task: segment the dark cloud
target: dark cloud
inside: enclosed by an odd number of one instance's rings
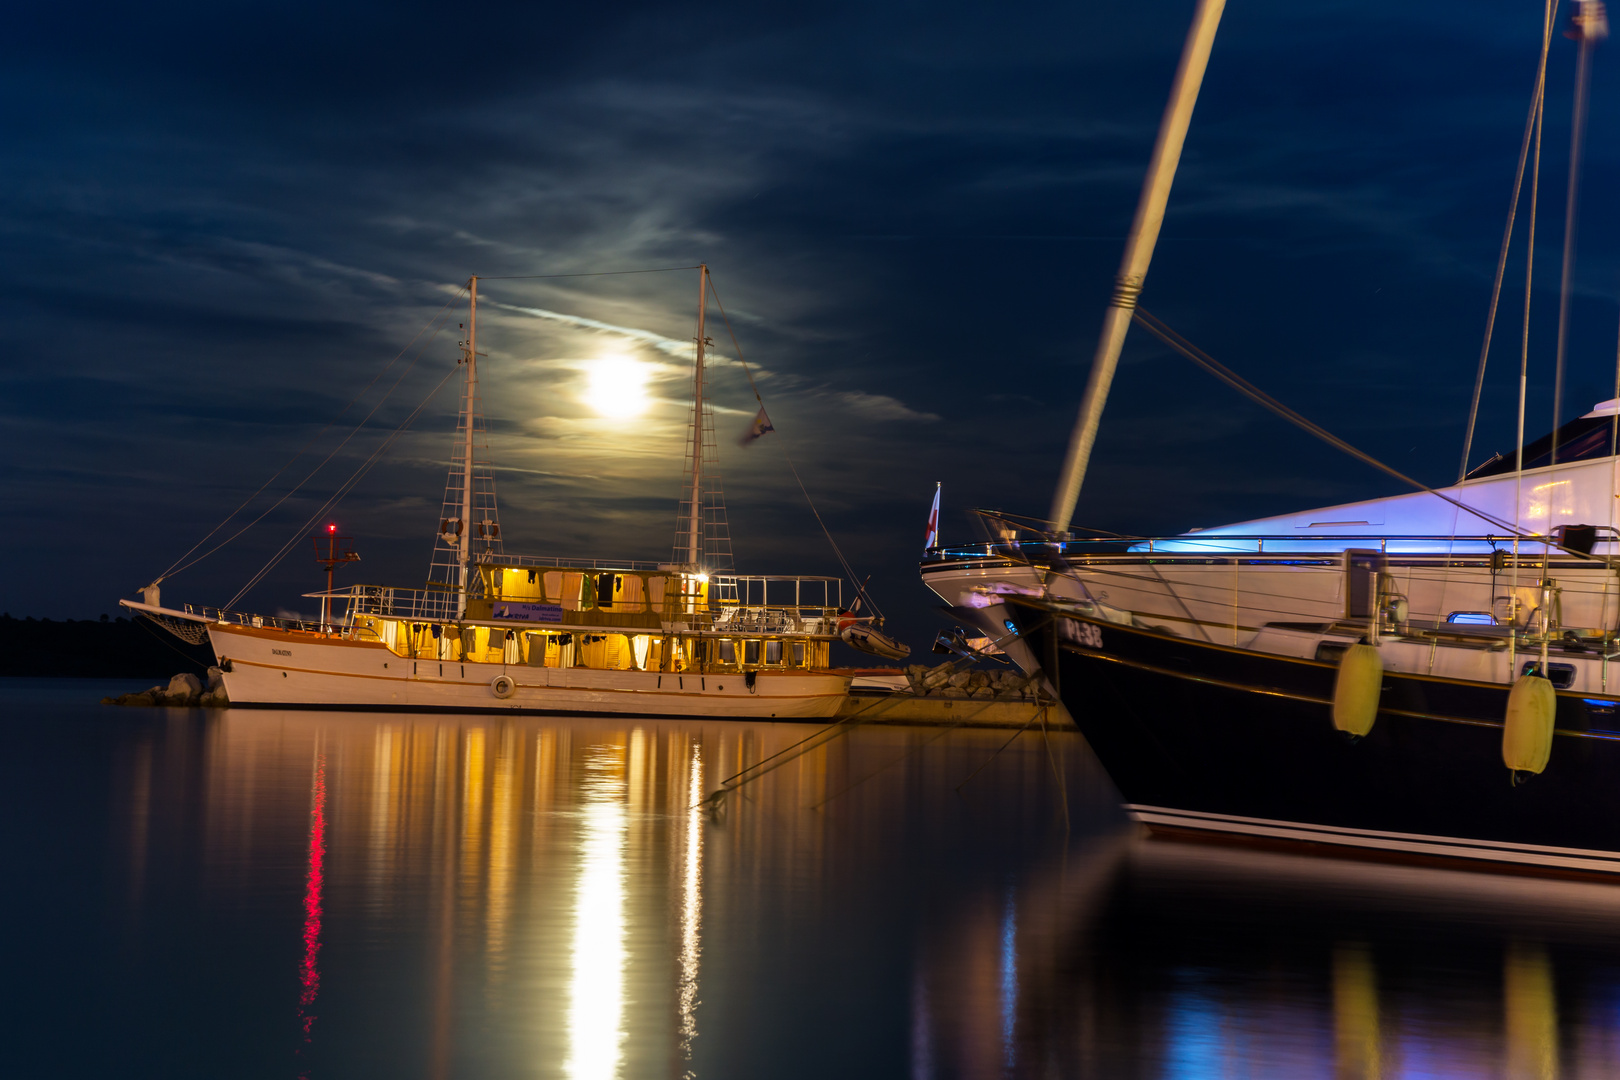
[[[430,339],[413,339],[471,272],[493,277],[708,262],[779,430],[745,453],[720,434],[737,553],[750,570],[830,572],[834,563],[779,453],[788,450],[830,524],[916,642],[930,621],[913,564],[934,479],[945,480],[945,537],[970,538],[969,505],[1043,514],[1192,3],[1129,6],[747,5],[520,5],[38,6],[12,13],[0,51],[0,313],[6,330],[0,410],[14,575],[2,605],[16,613],[93,615],[167,565],[311,439],[290,476],[303,476],[375,405],[369,424],[258,528],[176,580],[167,596],[212,603],[231,595],[417,407],[453,362],[459,310]],[[1233,4],[1225,18],[1143,303],[1198,344],[1311,417],[1431,483],[1452,477],[1538,43],[1539,5]],[[668,403],[618,437],[577,407],[578,360],[614,341],[661,365],[674,359],[651,339],[689,340],[695,284],[689,273],[487,284],[487,398],[508,536],[523,549],[660,558],[670,548],[679,449],[655,450],[684,421]],[[1138,335],[1130,341],[1078,516],[1116,530],[1176,530],[1386,492],[1386,480],[1315,445]],[[448,451],[454,389],[442,390],[337,511],[360,541],[366,576],[412,582],[426,565]],[[1598,52],[1566,412],[1613,393],[1616,220],[1604,196],[1616,167],[1612,45]],[[1533,413],[1546,423],[1573,47],[1558,38],[1551,71],[1532,353]],[[1522,266],[1516,259],[1497,332],[1476,461],[1510,435]],[[316,579],[299,552],[249,596],[259,606],[288,605]],[[716,366],[721,424],[743,425],[755,406],[739,367]],[[525,307],[647,332],[638,341],[517,312]],[[682,390],[672,373],[652,388],[666,403]]]

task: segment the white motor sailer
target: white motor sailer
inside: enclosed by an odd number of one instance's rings
[[[838,638],[842,580],[828,577],[740,575],[730,571],[723,501],[705,466],[714,451],[712,416],[704,403],[704,318],[709,287],[708,268],[699,266],[700,302],[694,365],[694,404],[674,561],[665,564],[523,557],[505,554],[496,517],[493,482],[474,439],[484,429],[478,411],[476,331],[478,278],[469,281],[470,320],[460,362],[466,367],[462,412],[430,580],[425,590],[360,586],[305,595],[322,600],[322,619],[313,623],[210,608],[164,608],[155,582],[141,602],[120,601],[195,643],[207,636],[219,660],[232,705],[284,705],[338,708],[481,710],[785,719],[831,716],[845,700],[850,676],[829,670],[829,644]]]

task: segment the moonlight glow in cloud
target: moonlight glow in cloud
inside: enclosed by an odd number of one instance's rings
[[[586,382],[583,399],[598,415],[609,418],[626,418],[641,415],[649,404],[646,389],[650,371],[646,364],[621,356],[609,356],[592,361],[585,370]]]

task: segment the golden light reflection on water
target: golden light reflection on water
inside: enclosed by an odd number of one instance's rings
[[[514,841],[519,797],[521,793],[519,774],[522,767],[521,755],[525,744],[509,726],[500,732],[493,786],[486,919],[486,948],[492,972],[504,971],[506,961],[506,936],[517,853]]]
[[[696,1016],[699,968],[701,954],[703,825],[702,808],[704,775],[700,744],[694,741],[690,744],[686,796],[688,804],[685,825],[681,906],[681,933],[679,1001],[679,1036],[682,1061],[689,1065],[692,1059],[693,1040],[697,1037]],[[688,1068],[683,1075],[690,1077],[696,1075]]]
[[[580,789],[584,808],[581,816],[580,865],[575,901],[568,1022],[569,1052],[564,1071],[576,1080],[609,1080],[617,1076],[626,1034],[623,1028],[625,945],[625,805],[624,752],[619,746],[596,746],[587,749]]]
[[[319,949],[320,1022],[311,1026],[310,1063],[347,1038],[355,1069],[311,1068],[311,1075],[612,1077],[773,1075],[771,1055],[832,1064],[889,1040],[891,1059],[818,1074],[935,1077],[1077,1076],[1620,1077],[1620,888],[1134,842],[1113,831],[989,873],[972,866],[1050,822],[1057,801],[1038,733],[1003,754],[958,795],[957,785],[1007,741],[1003,732],[869,731],[814,752],[741,792],[716,819],[696,807],[708,789],[810,734],[804,725],[357,717],[239,710],[191,727],[179,723],[130,736],[116,783],[127,931],[154,953],[175,947],[171,908],[195,891],[207,916],[183,931],[223,957],[239,938],[270,959],[252,1000],[285,983],[269,1027],[298,1035],[313,1009],[289,978]],[[997,844],[962,849],[955,832],[990,814]],[[365,1056],[397,1042],[401,1067],[386,1070]],[[237,969],[211,958],[208,980],[229,982]],[[312,844],[312,800],[323,790],[320,838]],[[1078,803],[1084,776],[1073,773],[1067,796]],[[995,793],[977,786],[999,772]]]

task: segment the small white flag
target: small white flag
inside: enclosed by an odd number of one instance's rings
[[[757,440],[765,434],[775,430],[762,405],[757,414],[750,424],[746,432],[739,441],[739,445],[746,446]]]
[[[925,551],[934,549],[938,542],[938,529],[941,483],[936,481],[936,490],[927,521],[925,536]]]

